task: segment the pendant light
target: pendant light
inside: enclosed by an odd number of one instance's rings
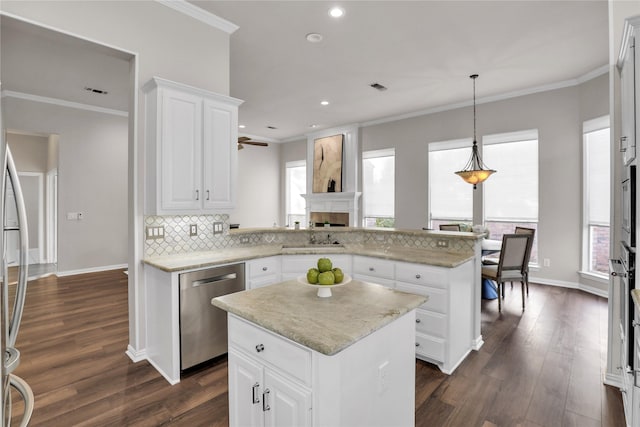
[[[473,185],[475,190],[477,184],[485,181],[492,174],[496,172],[496,170],[489,169],[483,162],[478,152],[476,133],[476,100],[475,81],[479,74],[474,74],[469,77],[473,80],[473,122],[474,124],[473,143],[471,156],[463,170],[454,172],[466,182]]]

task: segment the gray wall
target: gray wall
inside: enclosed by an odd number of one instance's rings
[[[73,271],[127,264],[127,138],[128,126],[127,119],[123,117],[10,98],[3,98],[4,120],[8,127],[40,133],[53,133],[59,136],[58,203],[58,270],[63,273]],[[83,212],[85,218],[79,222],[66,220],[66,212]]]

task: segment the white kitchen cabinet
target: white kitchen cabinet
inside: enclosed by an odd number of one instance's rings
[[[249,260],[245,262],[247,282],[246,287],[248,289],[252,289],[277,283],[281,281],[281,274],[280,272],[281,256],[273,256],[271,257],[261,258]]]
[[[389,288],[393,289],[395,284],[395,262],[387,260],[371,257],[357,255],[353,255],[353,279],[379,284]]]
[[[342,269],[344,273],[351,275],[352,268],[351,266],[352,256],[348,254],[337,254],[333,253],[329,254],[320,254],[288,255],[282,255],[282,272],[281,276],[282,280],[293,280],[300,276],[305,275],[310,268],[317,267],[317,262],[319,258],[325,257],[331,260],[334,268],[338,267]]]
[[[242,101],[189,86],[154,77],[144,87],[146,107],[145,123],[147,139],[145,144],[147,168],[145,213],[151,215],[205,214],[233,208],[235,201],[235,193],[237,161],[237,110]]]
[[[428,296],[428,300],[416,310],[416,357],[437,365],[444,373],[451,374],[473,348],[474,333],[473,322],[473,262],[469,261],[459,266],[450,268],[401,262],[395,262],[395,290]]]

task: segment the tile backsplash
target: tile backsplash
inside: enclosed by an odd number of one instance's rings
[[[359,244],[371,246],[417,248],[459,253],[473,253],[475,240],[467,238],[459,238],[417,230],[396,230],[353,228],[319,228],[298,230],[282,228],[239,229],[229,233],[229,217],[225,214],[215,215],[145,216],[145,230],[149,227],[164,227],[164,238],[145,238],[145,257],[202,251],[216,250],[240,246],[276,244],[307,244],[313,235],[315,240],[319,242],[327,239],[347,244]],[[214,223],[222,223],[222,233],[214,235]],[[444,248],[438,246],[438,242],[445,238],[449,244]],[[197,235],[190,235],[192,225],[196,225]]]

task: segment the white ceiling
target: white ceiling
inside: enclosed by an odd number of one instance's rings
[[[324,128],[368,121],[469,102],[473,96],[470,74],[477,73],[477,97],[487,98],[575,80],[608,64],[608,8],[606,0],[569,1],[213,1],[189,1],[194,4],[236,24],[240,27],[231,37],[231,95],[246,101],[240,108],[240,122],[247,126],[241,133],[280,140],[296,137]],[[328,16],[329,7],[339,4],[347,12],[340,20]],[[310,44],[304,36],[313,32],[324,35],[322,43]],[[368,86],[376,81],[389,89],[381,93]],[[330,106],[320,106],[321,99],[330,101]],[[319,128],[311,129],[310,124],[319,124]]]
[[[240,122],[247,127],[240,133],[277,141],[300,137],[307,133],[346,124],[361,123],[422,111],[470,103],[472,96],[471,74],[478,72],[477,95],[480,100],[574,81],[608,64],[608,9],[606,0],[494,1],[194,1],[189,2],[240,26],[231,36],[231,95],[246,101],[240,108]],[[0,41],[2,89],[127,111],[128,57],[116,51],[2,16]],[[328,16],[328,8],[335,4],[342,6],[347,14],[338,20]],[[324,35],[322,43],[310,44],[304,37],[312,31]],[[83,87],[95,87],[110,92],[105,96],[86,92]],[[381,93],[368,86],[376,81],[389,89]],[[327,107],[320,106],[321,100],[331,101]]]

